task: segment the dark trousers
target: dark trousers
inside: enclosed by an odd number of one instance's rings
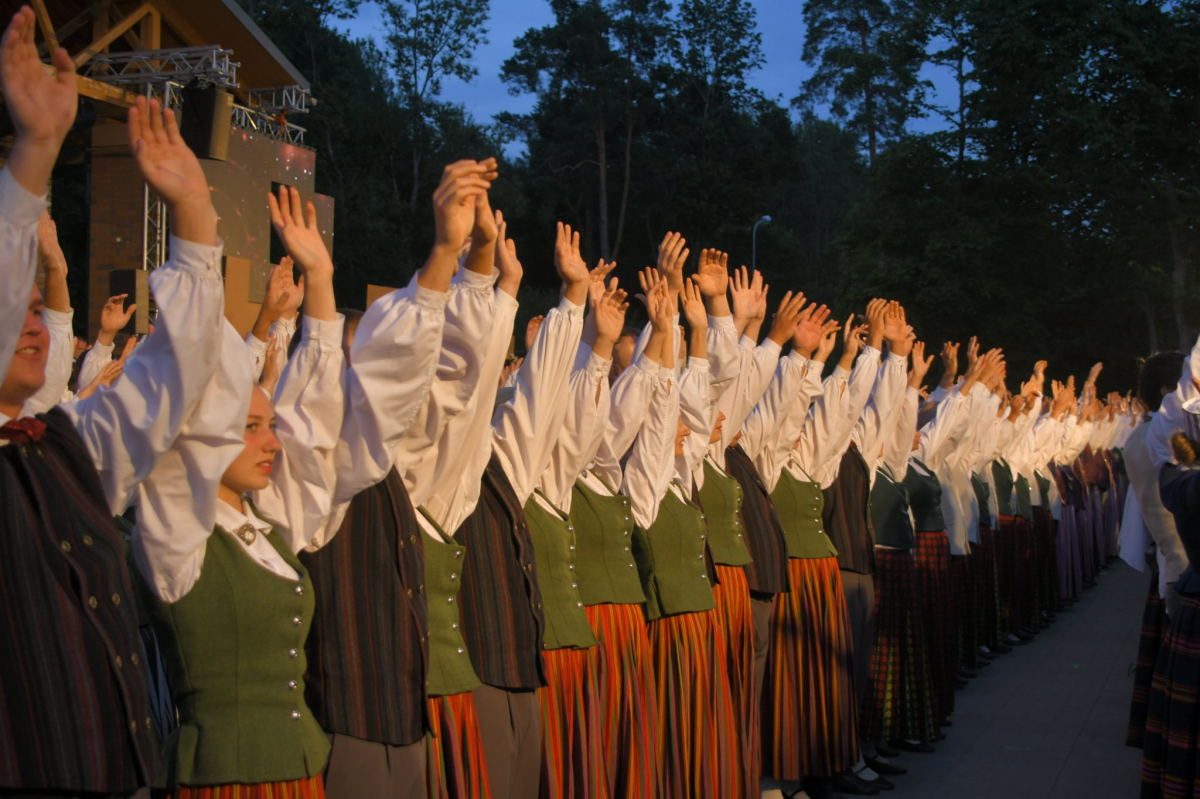
[[[377,797],[381,799],[424,799],[426,792],[427,746],[425,740],[406,746],[397,746],[368,741],[344,735],[330,734],[331,749],[324,776],[326,799],[358,799],[362,797]]]
[[[492,799],[531,799],[539,794],[542,747],[542,717],[540,704],[536,691],[510,691],[484,685],[472,690],[474,697],[491,791]]]
[[[876,605],[873,576],[846,570],[841,570],[841,577],[852,636],[854,671],[853,675],[857,706],[861,708],[864,704],[869,680],[870,665],[874,646]]]

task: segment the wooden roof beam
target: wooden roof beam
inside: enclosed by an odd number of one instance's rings
[[[59,40],[49,16],[44,0],[32,0],[32,3],[36,19],[51,53],[59,47]]]
[[[95,40],[86,48],[74,57],[74,65],[78,68],[108,47],[111,43],[131,29],[141,19],[152,11],[152,7],[149,2],[145,2],[115,25],[111,27],[101,36]]]

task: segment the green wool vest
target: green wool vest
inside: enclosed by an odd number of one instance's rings
[[[447,696],[467,692],[481,684],[471,664],[461,629],[459,597],[466,547],[435,539],[422,529],[425,566],[425,588],[427,603],[429,660],[425,693],[429,696]],[[421,507],[420,512],[446,538],[441,529]]]
[[[1018,475],[1015,486],[1016,502],[1017,515],[1029,522],[1032,523],[1033,518],[1031,486],[1027,478],[1023,475]]]
[[[570,517],[576,538],[576,571],[580,594],[585,606],[601,604],[642,604],[645,598],[631,550],[634,524],[631,517],[628,498],[620,495],[605,495],[593,490],[577,480],[573,488]]]
[[[705,519],[699,508],[683,500],[673,490],[668,490],[660,505],[657,517],[649,529],[635,528],[633,548],[639,574],[646,596],[646,612],[650,621],[669,615],[710,610],[715,607],[713,588],[706,569],[705,546],[707,531]]]
[[[783,526],[789,559],[816,559],[838,556],[837,549],[825,531],[823,521],[824,495],[818,483],[798,480],[785,468],[771,494],[771,498]]]
[[[542,597],[545,626],[543,649],[551,650],[571,647],[581,649],[592,647],[598,644],[587,618],[575,573],[575,542],[574,527],[567,518],[558,513],[550,513],[532,495],[523,507],[534,549],[538,583]]]
[[[742,505],[742,490],[736,478],[722,472],[705,459],[703,467],[705,478],[699,494],[709,532],[708,544],[714,563],[731,566],[743,566],[753,561],[743,538],[740,510]]]
[[[277,533],[268,534],[268,541],[300,577],[299,581],[283,578],[257,564],[233,535],[217,528],[208,540],[200,577],[194,587],[180,600],[169,604],[158,599],[137,573],[167,670],[180,725],[165,742],[166,771],[159,779],[159,787],[248,784],[305,779],[322,773],[329,753],[329,741],[304,701],[305,643],[316,606],[309,574]]]

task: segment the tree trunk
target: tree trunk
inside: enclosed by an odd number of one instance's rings
[[[626,136],[624,156],[623,184],[615,241],[612,251],[612,260],[617,259],[622,241],[631,184],[632,143],[634,132],[634,110],[631,96],[627,91],[627,117]]]
[[[873,91],[869,80],[864,89],[864,105],[867,121],[868,146],[869,164],[872,166],[877,154],[877,138]],[[869,56],[869,45],[867,35],[867,21],[860,17],[858,28],[862,53]]]
[[[601,257],[606,261],[611,260],[611,253],[609,237],[609,217],[607,195],[607,173],[605,123],[602,116],[597,119],[595,132],[597,152],[597,161],[599,174],[598,187],[598,220]]]
[[[960,205],[965,159],[966,126],[965,121],[965,90],[964,57],[960,44],[959,54],[956,66],[956,76],[958,84],[958,142],[954,192],[954,203],[956,208]]]
[[[1186,313],[1187,279],[1188,266],[1190,261],[1188,249],[1182,240],[1177,221],[1181,217],[1173,178],[1167,169],[1163,173],[1165,191],[1164,194],[1168,202],[1168,235],[1172,258],[1172,308],[1175,320],[1180,350],[1185,352],[1191,350],[1195,337],[1188,323]]]
[[[1140,298],[1140,306],[1146,320],[1147,325],[1148,347],[1147,353],[1152,354],[1159,351],[1157,328],[1153,307],[1147,295],[1143,293]]]

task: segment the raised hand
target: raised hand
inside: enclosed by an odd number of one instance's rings
[[[172,231],[178,238],[210,246],[215,245],[217,217],[211,202],[208,181],[197,158],[181,138],[174,112],[170,109],[162,110],[157,100],[139,96],[128,112],[128,132],[131,149],[146,182],[169,206]]]
[[[666,278],[668,292],[672,295],[677,296],[683,291],[683,267],[690,252],[686,247],[686,241],[679,233],[667,232],[659,246],[658,253],[657,268],[660,274]]]
[[[495,158],[490,158],[483,161],[464,159],[448,165],[444,169],[442,178],[432,197],[435,220],[435,247],[442,248],[456,258],[469,236],[473,236],[480,211],[477,207],[477,198],[487,192],[497,175]]]
[[[684,316],[693,331],[707,331],[707,311],[704,301],[704,296],[696,282],[693,278],[689,277],[685,281],[684,288],[681,294],[681,299]]]
[[[297,188],[280,185],[277,197],[268,193],[271,223],[293,261],[306,276],[326,273],[331,276],[333,272],[333,263],[322,238],[318,225],[315,206],[311,200],[302,205]]]
[[[871,300],[868,304],[866,312],[867,320],[867,331],[868,345],[876,349],[880,349],[884,336],[886,325],[886,314],[889,301],[877,298]]]
[[[799,292],[794,295],[790,291],[785,294],[773,319],[771,329],[767,337],[781,346],[794,336],[796,328],[799,323],[805,300],[804,294]]]
[[[123,307],[124,300],[128,297],[127,293],[110,297],[102,308],[100,322],[100,328],[97,338],[97,342],[105,347],[112,344],[116,334],[122,330],[128,323],[137,307],[137,303],[130,303],[127,309]]]
[[[6,166],[16,181],[35,196],[44,194],[62,143],[74,122],[78,105],[78,96],[74,64],[64,48],[58,48],[50,55],[55,74],[46,75],[35,42],[35,14],[28,6],[23,6],[13,17],[0,42],[0,89],[16,133],[16,140]]]
[[[729,275],[727,267],[728,255],[715,249],[703,249],[700,254],[697,272],[694,279],[703,296],[710,299],[725,296],[729,283]]]
[[[37,228],[39,253],[49,271],[58,273],[64,276],[68,273],[68,266],[58,240],[57,227],[48,210],[44,210],[39,219]]]
[[[530,350],[536,337],[537,333],[545,319],[545,315],[536,315],[530,319],[527,325],[525,336],[525,349],[527,353]]]
[[[835,320],[829,320],[823,325],[821,337],[816,353],[812,359],[821,363],[827,362],[828,358],[832,353],[837,341],[837,334],[841,329],[841,325]]]
[[[769,284],[765,284],[762,274],[755,269],[751,282],[751,288],[754,293],[754,303],[751,308],[752,314],[751,319],[760,322],[765,319],[767,310],[767,299],[769,292]]]
[[[560,221],[557,225],[555,248],[555,265],[559,275],[563,281],[565,297],[576,306],[582,306],[586,300],[588,284],[590,280],[590,273],[580,252],[579,241],[579,233]]]
[[[109,387],[122,375],[126,360],[122,359],[112,360],[103,366],[97,376],[86,386],[77,393],[76,398],[82,400],[92,396],[100,386]]]
[[[1045,369],[1047,368],[1048,362],[1044,360],[1040,360],[1035,363],[1034,371],[1030,381],[1030,389],[1039,395],[1044,393],[1045,377]]]
[[[1090,370],[1086,381],[1085,386],[1089,386],[1094,385],[1103,368],[1102,362],[1098,362],[1092,366]]]
[[[596,334],[596,341],[593,347],[593,353],[604,359],[611,359],[613,345],[620,336],[624,328],[625,318],[628,307],[626,292],[618,287],[617,279],[613,278],[592,313]]]
[[[744,265],[733,271],[731,294],[732,300],[732,309],[735,326],[740,334],[753,316],[756,297],[747,268]]]
[[[908,325],[908,316],[904,311],[904,306],[894,300],[888,303],[883,315],[883,335],[893,352],[903,355],[908,355],[907,351],[899,352],[900,348],[905,346],[905,342],[911,329]]]
[[[139,336],[134,335],[130,335],[126,341],[121,354],[118,360],[122,363],[124,363],[134,351],[140,342]]]
[[[919,391],[923,385],[924,380],[930,369],[934,360],[934,355],[925,356],[926,347],[924,342],[916,341],[912,347],[912,361],[910,369],[908,386]]]
[[[645,303],[652,327],[656,331],[664,334],[670,332],[673,324],[673,308],[669,296],[666,279],[661,277],[650,289],[644,297],[640,297]]]
[[[596,267],[589,271],[588,297],[589,301],[589,307],[594,308],[603,297],[607,290],[606,283],[606,278],[617,266],[616,262],[609,262],[599,259]]]
[[[972,336],[969,340],[966,356],[968,365],[969,367],[979,356],[979,345],[977,336]]]
[[[259,384],[267,393],[273,397],[281,375],[280,360],[279,356],[283,349],[283,342],[279,339],[273,339],[269,342],[265,357],[262,373],[260,377]]]
[[[511,297],[516,298],[523,275],[523,268],[517,256],[517,249],[514,241],[507,237],[507,223],[498,209],[495,213],[497,224],[497,232],[495,261],[499,274],[497,288],[508,293]]]
[[[506,362],[499,377],[497,389],[504,388],[507,383],[509,377],[514,373],[518,371],[523,362],[523,358],[514,358]]]
[[[793,334],[793,347],[801,355],[806,358],[811,359],[813,352],[819,347],[824,331],[824,327],[832,312],[824,305],[818,306],[814,303],[806,308],[801,313]]]

